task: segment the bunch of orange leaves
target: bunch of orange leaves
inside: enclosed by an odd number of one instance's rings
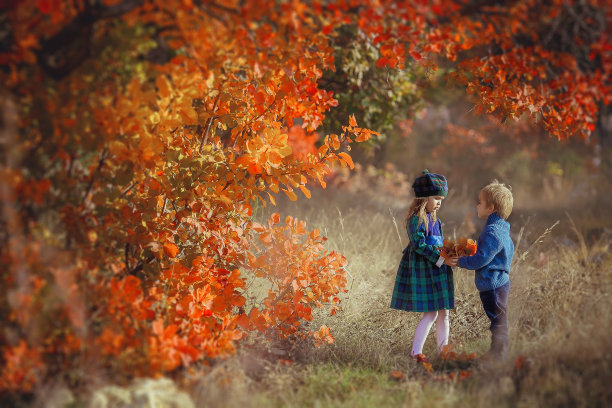
[[[461,257],[464,256],[472,256],[476,254],[477,250],[477,243],[473,239],[469,239],[462,236],[457,241],[447,240],[443,240],[443,247],[441,247],[440,252],[442,257],[457,256]]]

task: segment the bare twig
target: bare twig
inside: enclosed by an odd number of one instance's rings
[[[129,247],[130,247],[129,243],[126,243],[124,248],[125,258],[125,267],[127,272],[130,273],[131,273],[129,265],[129,258],[128,253],[129,255]]]
[[[519,265],[524,261],[531,250],[535,248],[538,244],[542,242],[545,237],[551,233],[551,232],[560,222],[558,219],[553,225],[545,229],[545,230],[539,237],[535,239],[529,247],[519,255],[517,253],[516,262],[512,263],[512,268],[515,268]],[[521,235],[522,237],[522,230]]]
[[[396,220],[392,212],[391,208],[389,208],[389,212],[392,218],[400,244],[400,246],[403,246],[403,244],[402,240]]]
[[[94,182],[97,175],[101,169],[107,157],[106,154],[107,153],[106,149],[104,149],[100,156],[100,157],[97,168],[96,169],[92,175],[86,190],[82,198],[81,203],[82,204],[84,203],[86,199],[89,194]]]
[[[579,242],[582,258],[582,260],[586,260],[588,257],[588,249],[586,244],[584,238],[583,234],[579,231],[571,216],[566,211],[566,216],[567,216],[570,222],[572,229],[572,230],[576,235]]]
[[[134,188],[136,184],[133,182],[120,194],[119,198],[121,198],[123,197],[130,191]]]
[[[199,148],[199,152],[202,152],[203,146],[207,143],[208,137],[212,123],[213,122],[215,118],[214,114],[216,110],[221,93],[221,90],[219,90],[219,93],[216,98],[214,104],[212,111],[211,117],[209,118],[206,130],[202,138],[201,143]]]

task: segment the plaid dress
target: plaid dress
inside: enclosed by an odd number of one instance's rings
[[[411,242],[404,250],[397,274],[390,307],[394,309],[418,312],[427,312],[454,308],[454,289],[452,271],[446,264],[439,268],[435,265],[439,258],[440,254],[436,247],[443,244],[443,234],[440,220],[434,222],[428,213],[429,228],[427,233],[423,224],[419,225],[419,218],[415,215],[408,220],[407,231]]]

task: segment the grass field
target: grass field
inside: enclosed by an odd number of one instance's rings
[[[419,314],[393,310],[388,307],[401,251],[407,242],[401,210],[386,208],[379,196],[375,201],[349,194],[331,196],[318,191],[319,197],[260,210],[258,216],[264,218],[273,211],[305,219],[310,229],[319,228],[329,239],[328,249],[340,251],[348,258],[348,292],[342,298],[343,311],[335,316],[320,314],[311,322],[312,329],[326,323],[332,329],[336,344],[316,349],[306,345],[290,353],[290,363],[275,363],[248,349],[215,368],[207,377],[196,381],[190,391],[196,406],[283,406],[294,407],[457,406],[461,407],[508,406],[562,406],[583,407],[612,406],[610,337],[612,330],[609,314],[612,304],[610,293],[612,278],[612,215],[603,202],[600,208],[517,208],[511,219],[513,237],[517,248],[511,274],[512,287],[509,300],[510,352],[507,360],[486,366],[473,361],[447,362],[435,356],[433,329],[423,350],[433,360],[432,374],[408,358]],[[451,312],[450,342],[458,352],[482,354],[489,348],[488,323],[473,282],[473,272],[457,269],[455,273],[456,309]],[[439,214],[445,225],[445,235],[477,236],[483,223],[476,220],[466,221],[465,214],[470,212],[471,204],[465,205],[466,197],[448,199]]]
[[[318,348],[308,344],[299,344],[290,349],[278,344],[250,344],[242,346],[236,355],[216,363],[204,373],[179,373],[177,379],[138,380],[130,387],[108,387],[99,389],[84,400],[58,397],[53,393],[42,406],[78,406],[119,407],[159,406],[168,407],[465,407],[507,406],[512,407],[612,407],[611,335],[612,233],[612,216],[607,198],[593,201],[593,206],[553,207],[545,205],[517,206],[510,219],[516,250],[511,273],[512,287],[509,300],[510,350],[507,360],[487,365],[472,360],[448,362],[436,357],[433,328],[423,350],[433,362],[432,373],[409,358],[413,335],[421,314],[391,310],[389,304],[397,267],[407,239],[403,224],[405,209],[410,203],[373,192],[367,195],[344,189],[333,192],[315,190],[310,201],[302,198],[295,203],[283,201],[276,207],[258,208],[254,216],[263,221],[274,211],[306,220],[309,229],[317,228],[329,239],[327,249],[341,252],[347,257],[348,292],[342,295],[342,311],[333,317],[320,311],[308,326],[314,330],[324,323],[331,328],[336,343]],[[488,320],[484,314],[473,280],[473,272],[457,269],[455,273],[455,308],[450,315],[450,342],[457,352],[483,354],[489,347]],[[483,223],[469,216],[475,213],[473,201],[469,196],[449,195],[439,214],[448,237],[464,235],[476,238]]]

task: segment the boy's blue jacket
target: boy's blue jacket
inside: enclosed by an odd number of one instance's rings
[[[459,258],[458,265],[466,269],[475,270],[475,283],[477,288],[480,292],[498,288],[509,282],[509,278],[510,268],[514,252],[514,245],[510,237],[510,224],[494,212],[487,218],[487,222],[483,230],[478,239],[477,248],[477,253],[473,256]]]

